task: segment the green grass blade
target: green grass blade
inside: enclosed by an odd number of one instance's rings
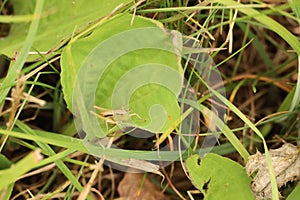
[[[41,0],[37,1],[34,13],[34,16],[38,16],[33,20],[32,20],[24,45],[20,52],[19,51],[15,61],[10,68],[10,69],[0,88],[0,108],[4,101],[4,100],[8,93],[10,89],[9,85],[13,85],[15,80],[18,76],[18,72],[21,72],[21,70],[25,62],[29,52],[34,40],[34,38],[37,32],[41,14],[43,9],[44,0]]]
[[[229,127],[219,118],[216,114],[206,107],[200,104],[199,106],[199,110],[204,113],[207,113],[214,121],[214,122],[216,125],[226,137],[234,147],[239,153],[246,162],[249,156],[250,156],[248,152],[240,141]]]
[[[222,95],[211,87],[198,75],[199,80],[218,98],[232,111],[243,121],[244,121],[246,125],[247,125],[260,137],[263,143],[264,148],[269,170],[271,183],[272,187],[272,195],[273,199],[279,199],[278,192],[277,184],[276,183],[276,179],[274,171],[268,149],[266,142],[263,135],[262,134],[250,120],[235,106],[228,100]]]
[[[242,7],[244,5],[242,4],[232,0],[219,0],[218,3],[228,6],[234,6],[237,8],[234,8],[254,19],[276,33],[280,36],[296,51],[299,56],[300,54],[300,41],[289,31],[283,26],[273,19],[250,7],[246,8]]]
[[[298,52],[298,71],[297,82],[295,92],[290,109],[290,111],[294,110],[294,108],[300,104],[300,55]],[[296,16],[298,20],[299,26],[300,24],[300,1],[298,0],[289,0],[289,3],[292,9],[295,13]],[[300,135],[299,136],[300,138]]]
[[[294,97],[293,95],[293,99],[289,110],[292,111],[298,106],[300,105],[300,55],[299,53],[298,60],[298,68],[297,83],[295,87],[296,87]]]
[[[184,102],[189,105],[197,109],[202,113],[208,115],[210,119],[214,120],[215,125],[217,126],[230,142],[232,146],[236,149],[246,162],[250,154],[248,152],[243,145],[235,135],[231,129],[213,112],[209,109],[201,104],[200,102],[196,102],[189,100],[185,99]]]
[[[296,51],[299,56],[300,54],[300,43],[299,41],[293,34],[280,24],[271,18],[267,16],[262,14],[258,11],[252,8],[242,9],[244,8],[237,8],[239,11],[251,17],[267,27],[271,30],[278,34],[280,36]],[[271,183],[272,187],[272,198],[275,199],[279,199],[278,192],[277,184],[276,183],[276,179],[267,147],[266,143],[263,137],[256,127],[249,121],[245,116],[246,121],[243,119],[244,122],[249,125],[256,134],[262,139],[264,147],[269,170]],[[294,106],[299,102],[300,96],[299,92],[300,88],[299,78],[297,84],[296,88],[296,92],[298,89],[298,94],[295,93],[295,95],[293,99],[293,102],[290,108],[290,110],[294,109]],[[243,5],[241,4],[231,0],[223,0],[218,2],[224,5]],[[247,121],[251,123],[251,127],[248,123],[245,122]],[[299,7],[296,12],[297,15],[299,11]],[[238,109],[234,109],[237,111],[241,114]],[[296,1],[292,1],[294,3],[296,4]],[[298,63],[298,65],[300,71],[300,66]]]
[[[0,23],[14,23],[27,22],[32,20],[34,15],[16,15],[18,16],[14,15],[16,16],[5,15],[7,16],[3,15],[1,16],[0,17]]]
[[[288,1],[290,6],[294,12],[297,18],[298,18],[298,22],[300,25],[300,1],[298,0],[290,0]]]
[[[27,172],[33,168],[38,161],[42,158],[38,150],[35,151],[30,153],[26,156],[26,157],[19,161],[15,164],[10,167],[10,168],[3,170],[0,171],[0,190],[1,190],[10,184],[16,181],[19,177]]]
[[[62,172],[71,182],[76,188],[77,190],[82,191],[83,189],[83,188],[80,184],[76,178],[65,164],[60,160],[53,161]],[[56,154],[54,150],[47,144],[43,143],[44,142],[35,141],[43,151],[45,151],[50,155],[52,156]],[[23,123],[19,121],[17,121],[16,124],[21,130],[28,134],[32,135],[36,135],[34,130],[30,129],[28,126]]]
[[[0,129],[0,134],[9,135],[13,137],[20,138],[27,140],[31,140],[36,142],[40,142],[70,149],[70,151],[79,151],[85,153],[97,152],[97,156],[102,155],[110,158],[123,159],[127,159],[131,158],[145,160],[168,161],[173,161],[179,159],[179,151],[159,151],[161,152],[153,151],[132,150],[109,148],[105,148],[98,146],[93,146],[90,151],[86,148],[84,142],[80,139],[75,138],[59,134],[52,133],[38,130],[34,130],[34,135],[25,133]],[[216,148],[217,151],[220,148]],[[221,152],[221,147],[220,150]]]
[[[57,153],[53,155],[47,155],[50,157],[45,158],[38,163],[35,167],[40,167],[50,164],[59,160],[65,159],[63,160],[68,160],[67,156],[74,152],[75,151],[71,149],[67,149],[67,150]]]
[[[0,196],[2,199],[0,200],[9,200],[11,199],[12,191],[13,193],[14,183],[9,184],[6,188],[5,188],[1,191],[0,189]]]

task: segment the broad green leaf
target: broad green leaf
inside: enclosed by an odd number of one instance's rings
[[[31,51],[47,52],[50,50],[54,50],[60,47],[66,40],[70,38],[72,34],[79,31],[90,22],[105,16],[111,12],[114,8],[123,3],[133,2],[130,0],[89,0],[88,3],[84,0],[68,1],[50,0],[52,1],[45,1],[44,7],[39,26],[38,31],[31,49]],[[30,23],[26,22],[16,23],[12,24],[9,34],[6,38],[1,38],[0,45],[0,54],[3,54],[9,57],[13,56],[15,51],[19,52],[23,45],[28,32]],[[14,14],[18,18],[19,15],[23,15],[27,16],[33,15],[34,8],[36,4],[37,0],[27,0],[26,3],[22,0],[12,0],[11,2],[14,8]],[[34,59],[33,55],[30,59]]]
[[[216,154],[208,153],[201,161],[199,166],[198,161],[198,155],[194,155],[187,159],[186,164],[188,171],[193,183],[200,191],[204,195],[204,199],[213,200],[220,200],[218,199],[229,200],[236,199],[251,200],[255,199],[253,194],[250,188],[250,184],[251,180],[247,175],[243,167],[237,163],[227,158],[220,156]]]
[[[103,129],[105,129],[105,123],[102,119],[101,129],[97,124],[97,120],[90,112],[95,105],[118,112],[114,110],[122,110],[133,116],[128,120],[131,125],[153,132],[161,132],[172,125],[175,119],[179,118],[180,114],[177,99],[182,87],[182,76],[180,62],[180,56],[174,53],[177,41],[181,42],[179,37],[174,43],[173,35],[163,29],[161,24],[149,19],[137,16],[135,16],[132,26],[131,24],[133,16],[128,14],[120,14],[102,24],[87,37],[71,43],[64,51],[61,58],[62,74],[62,84],[67,105],[77,118],[81,118],[79,123],[87,134],[99,137],[105,136]],[[121,119],[118,123],[123,123]]]

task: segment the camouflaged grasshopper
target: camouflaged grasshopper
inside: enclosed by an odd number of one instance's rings
[[[114,125],[127,124],[125,123],[130,124],[130,118],[133,116],[135,116],[142,120],[144,120],[136,113],[129,113],[129,111],[124,109],[112,110],[104,108],[98,106],[94,106],[95,109],[100,111],[100,113],[98,114],[92,111],[90,112],[101,119],[105,121],[106,125],[106,129],[109,130],[108,127],[109,124]]]

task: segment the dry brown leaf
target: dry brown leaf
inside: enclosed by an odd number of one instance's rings
[[[284,185],[290,181],[295,181],[300,179],[300,158],[299,151],[297,147],[291,144],[285,144],[280,148],[269,151],[275,174],[278,188]],[[264,199],[271,198],[272,195],[269,174],[265,154],[260,154],[262,153],[258,152],[254,155],[250,156],[248,161],[246,165],[246,170],[249,177],[253,172],[257,172],[257,173],[252,182],[251,186],[252,190],[256,196],[256,199]]]
[[[130,159],[122,159],[121,162],[122,165],[138,170],[152,173],[156,174],[162,177],[164,181],[164,176],[159,170],[160,166],[144,160],[140,160],[132,158],[128,158]]]
[[[144,183],[142,183],[142,182],[143,178],[143,174],[137,173],[125,173],[125,174],[118,187],[118,191],[119,195],[125,199],[130,200],[166,200],[166,198],[162,192],[147,178],[145,179]],[[141,190],[139,194],[139,191],[141,184],[144,184],[143,185]]]

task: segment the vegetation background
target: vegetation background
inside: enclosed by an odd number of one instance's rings
[[[231,0],[209,1],[131,0],[93,1],[72,1],[14,0],[0,0],[0,137],[0,199],[210,199],[258,199],[262,191],[251,191],[251,183],[255,175],[248,177],[244,168],[250,155],[255,154],[257,150],[265,154],[269,175],[267,183],[273,191],[262,198],[286,198],[290,200],[298,198],[300,192],[298,163],[294,171],[298,172],[293,178],[286,180],[277,193],[275,166],[271,166],[272,149],[276,149],[287,143],[299,146],[300,126],[299,114],[300,104],[299,58],[300,52],[300,3],[296,0],[235,1]],[[195,133],[196,139],[188,153],[183,156],[184,162],[177,161],[155,173],[132,174],[119,171],[95,161],[95,157],[89,154],[79,137],[72,116],[72,110],[68,102],[71,95],[66,88],[75,83],[63,71],[73,73],[74,68],[66,57],[71,52],[72,56],[79,59],[86,47],[81,42],[97,33],[103,34],[101,27],[109,26],[107,34],[129,26],[132,19],[144,26],[145,18],[152,19],[157,23],[170,30],[176,30],[189,37],[196,39],[203,48],[208,48],[218,70],[223,78],[227,98],[221,98],[217,90],[213,90],[213,96],[217,96],[226,107],[226,113],[221,120],[227,122],[219,130],[218,144],[209,156],[202,160],[200,166],[195,155],[199,154],[203,139],[209,132],[207,125],[210,119],[206,116],[211,96],[201,95],[209,89],[206,82],[189,66],[184,67],[184,74],[195,91],[200,93],[195,102],[199,104],[200,120],[200,129]],[[118,138],[118,144],[129,152],[121,154],[117,151],[103,152],[107,156],[128,158],[132,155],[143,157],[137,150],[152,150],[157,138],[134,140],[128,134]],[[299,149],[292,154],[284,155],[287,160],[292,157],[299,160]],[[170,132],[162,143],[169,143],[174,135]],[[73,45],[78,45],[82,52],[69,51]],[[112,26],[112,22],[118,20],[126,25]],[[93,38],[92,42],[100,42],[99,38]],[[183,66],[188,60],[182,59]],[[108,118],[103,119],[102,126]]]

